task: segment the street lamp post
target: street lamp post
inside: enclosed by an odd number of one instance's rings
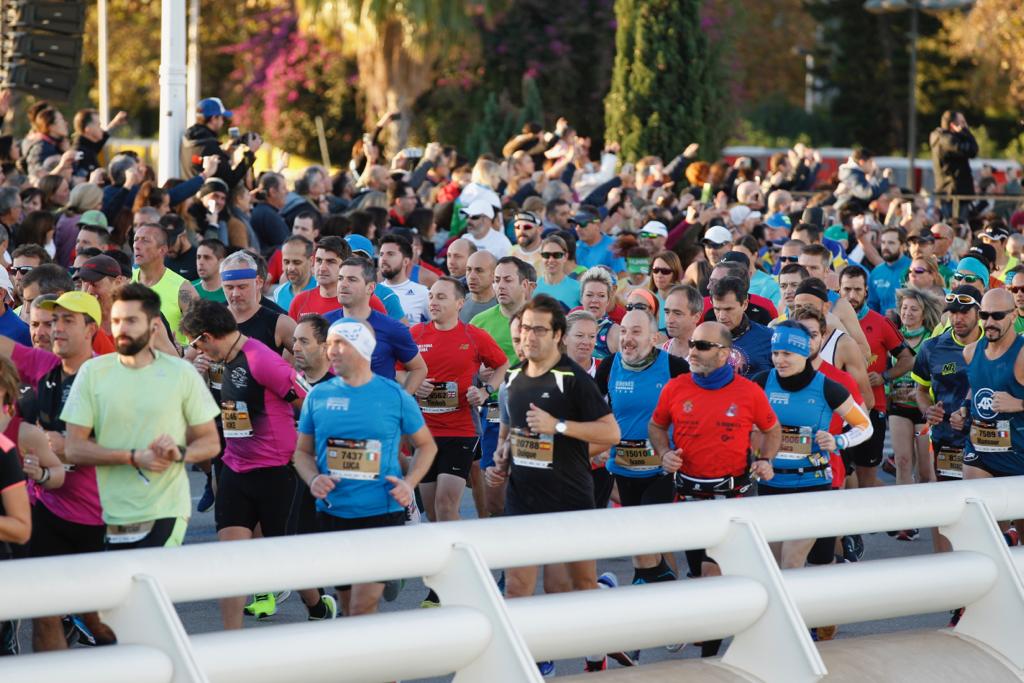
[[[879,14],[910,11],[910,31],[909,35],[910,49],[907,132],[907,144],[906,153],[908,165],[908,183],[912,191],[916,189],[916,175],[914,165],[917,149],[917,108],[916,91],[919,27],[919,12],[926,11],[936,13],[969,7],[974,4],[974,0],[867,0],[863,7],[870,12]]]

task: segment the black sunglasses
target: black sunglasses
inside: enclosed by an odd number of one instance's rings
[[[987,312],[989,311],[979,311],[979,318],[983,320],[994,319],[992,320],[1001,321],[1008,315],[1014,312],[1014,308],[1009,310]]]
[[[643,311],[649,311],[650,307],[647,303],[640,302],[636,303],[630,303],[625,305],[625,309],[628,311],[638,310]]]
[[[688,343],[689,348],[698,350],[699,351],[707,351],[713,348],[717,348],[721,349],[726,348],[722,344],[704,340],[689,340]]]
[[[552,259],[561,259],[567,255],[563,252],[541,252],[540,256],[545,260]]]

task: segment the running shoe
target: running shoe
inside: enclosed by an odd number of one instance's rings
[[[384,583],[385,585],[382,597],[388,602],[394,602],[405,586],[405,579],[399,580],[390,580]]]
[[[586,660],[585,665],[584,672],[595,672],[607,670],[607,658],[603,658],[599,661]]]
[[[106,644],[112,644],[107,642],[99,642],[90,629],[79,615],[68,615],[62,620],[64,623],[64,634],[69,647],[77,643],[90,647]]]
[[[851,535],[849,536],[844,536],[842,540],[843,554],[844,558],[849,562],[856,562],[862,560],[864,553],[864,544],[861,535]]]
[[[613,659],[623,667],[629,667],[636,666],[637,662],[626,652],[612,652],[607,655]]]
[[[897,536],[897,540],[902,541],[916,541],[920,534],[919,529],[914,529],[904,530],[899,532]]]
[[[259,619],[263,619],[273,616],[277,611],[275,594],[271,593],[264,593],[262,594],[255,594],[252,602],[245,606],[244,613],[249,616],[254,616]]]
[[[672,653],[676,653],[680,651],[686,647],[687,643],[675,643],[673,644],[669,644],[665,646],[666,651]]]
[[[1009,546],[1012,547],[1016,546],[1020,544],[1020,537],[1018,532],[1016,528],[1011,526],[1007,531],[1003,533],[1004,538]]]
[[[962,607],[951,611],[951,618],[948,625],[949,628],[953,628],[956,627],[962,616],[964,612],[964,608]]]
[[[537,668],[542,677],[555,677],[555,665],[553,661],[537,662]]]
[[[426,609],[433,608],[438,608],[441,606],[440,602],[432,600],[428,598],[423,600],[420,604],[420,608]]]
[[[506,575],[503,569],[496,583],[500,594],[504,595],[506,586]]]
[[[5,621],[0,621],[0,656],[12,656],[17,655],[21,652],[20,645],[20,620],[9,620]]]
[[[206,481],[203,493],[197,504],[197,511],[200,513],[204,513],[210,510],[213,506],[215,502],[215,495],[212,488],[212,478],[207,474]]]
[[[327,620],[336,619],[338,610],[337,603],[334,597],[330,595],[325,594],[320,597],[320,604],[323,608],[323,616],[314,616],[313,614],[309,614],[307,621]]]
[[[610,572],[604,572],[598,577],[597,581],[600,588],[613,588],[618,587],[618,580],[614,573]]]

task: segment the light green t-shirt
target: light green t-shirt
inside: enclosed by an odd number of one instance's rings
[[[486,331],[500,347],[511,364],[518,362],[512,342],[509,319],[502,312],[500,306],[496,305],[478,314],[471,319],[470,324]]]
[[[186,428],[212,421],[220,411],[200,375],[184,360],[157,351],[155,361],[140,369],[128,368],[121,363],[117,354],[106,354],[86,361],[78,372],[61,416],[65,422],[91,428],[97,444],[110,449],[144,449],[160,434],[170,434],[181,447],[186,444]],[[101,466],[96,468],[98,486],[104,521],[109,524],[129,524],[171,517],[189,517],[191,512],[190,489],[185,467],[177,463],[161,473],[142,470],[149,483],[130,465]]]

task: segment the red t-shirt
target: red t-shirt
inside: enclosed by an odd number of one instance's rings
[[[508,362],[505,354],[489,334],[482,329],[459,322],[455,328],[440,332],[433,323],[420,323],[411,328],[410,333],[427,365],[427,380],[436,386],[433,396],[418,401],[429,429],[434,436],[446,437],[475,437],[477,432],[471,413],[471,407],[466,398],[466,393],[481,364],[493,369]]]
[[[870,309],[867,314],[860,320],[860,325],[865,335],[872,354],[868,361],[868,372],[883,373],[887,368],[889,354],[904,343],[904,339],[896,327],[889,319]],[[875,400],[875,410],[884,410],[886,405],[885,386],[880,385],[872,387]]]
[[[279,283],[283,274],[282,252],[280,248],[277,248],[268,261],[268,278],[271,283]]]
[[[312,313],[323,315],[342,307],[336,297],[322,297],[318,287],[300,293],[294,297],[288,311],[289,317],[298,322],[302,315]],[[371,295],[370,304],[371,308],[383,314],[387,314],[386,308],[376,295]]]
[[[856,382],[850,374],[828,363],[823,361],[818,371],[828,378],[840,384],[849,391],[856,404],[863,404],[863,397]],[[833,474],[832,489],[843,489],[846,472],[842,457],[833,451],[830,455],[830,463]],[[829,432],[834,435],[842,434],[844,421],[837,413],[833,412],[832,418],[830,423]]]
[[[698,387],[689,373],[672,378],[663,389],[651,419],[658,426],[674,428],[673,438],[675,448],[681,451],[682,473],[699,478],[712,478],[741,475],[747,471],[751,429],[754,425],[763,432],[776,425],[777,419],[762,388],[748,379],[737,376],[726,386],[716,390],[708,390]]]
[[[93,350],[96,355],[102,355],[115,352],[116,347],[110,335],[100,328],[97,332],[93,339],[92,346]]]

